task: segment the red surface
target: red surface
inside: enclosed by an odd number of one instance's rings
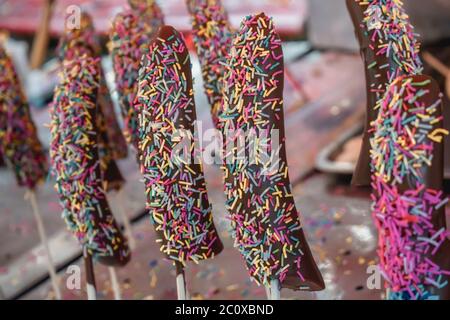
[[[302,31],[307,11],[306,0],[224,0],[223,2],[228,10],[230,19],[233,25],[237,28],[244,16],[262,11],[274,18],[279,32],[283,35],[296,35]],[[101,33],[107,33],[112,18],[127,5],[127,0],[56,0],[56,5],[51,23],[51,35],[58,36],[64,29],[64,19],[66,8],[71,4],[80,5],[93,16],[96,28]],[[40,13],[44,0],[0,0],[0,29],[6,29],[12,32],[26,34],[34,33],[40,21]],[[166,16],[166,23],[171,25],[183,32],[190,32],[190,22],[184,0],[160,0],[159,2]]]

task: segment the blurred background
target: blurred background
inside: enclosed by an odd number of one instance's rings
[[[379,299],[384,296],[382,290],[366,288],[368,266],[376,264],[376,234],[370,214],[370,190],[350,187],[350,180],[359,150],[366,100],[364,71],[350,18],[343,0],[223,0],[233,26],[237,29],[243,17],[263,11],[274,18],[276,28],[284,41],[285,77],[284,97],[288,161],[293,191],[305,230],[317,262],[328,286],[323,292],[311,293],[282,290],[282,297],[289,299]],[[107,50],[108,32],[112,18],[126,6],[126,0],[0,0],[0,35],[13,59],[31,105],[32,114],[42,142],[48,149],[50,134],[46,126],[49,122],[49,104],[58,78],[58,65],[54,51],[64,27],[64,16],[68,6],[77,5],[91,14],[104,48],[102,62],[113,99],[117,104],[111,60]],[[13,175],[5,167],[0,167],[0,299],[54,299],[45,264],[45,252],[41,246],[29,203],[24,200],[24,191],[17,187]],[[159,251],[153,229],[145,212],[144,189],[133,153],[126,159],[118,162],[127,181],[124,198],[120,199],[113,194],[108,197],[113,211],[123,204],[130,219],[137,245],[130,264],[118,271],[119,281],[125,299],[176,299],[174,271]],[[242,258],[233,246],[224,201],[221,171],[217,165],[205,166],[208,191],[213,207],[213,214],[226,249],[212,261],[187,267],[186,273],[189,290],[193,299],[264,299],[266,291],[249,280]],[[85,288],[68,290],[65,284],[67,266],[81,264],[79,244],[66,229],[51,178],[38,191],[39,205],[50,240],[50,248],[60,275],[64,299],[85,299]],[[443,0],[407,0],[405,7],[422,42],[422,52],[428,52],[450,69],[450,0]],[[209,109],[203,90],[201,72],[190,35],[190,20],[183,0],[159,0],[167,22],[184,33],[191,50],[198,119],[206,124],[206,129],[212,126]],[[112,299],[111,284],[105,267],[96,266],[100,299]],[[424,72],[436,78],[445,93],[446,76],[426,63]],[[450,145],[446,138],[445,175],[450,180]],[[445,94],[445,127],[450,130],[449,97]]]

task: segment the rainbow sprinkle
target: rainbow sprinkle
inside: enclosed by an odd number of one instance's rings
[[[356,31],[360,44],[365,67],[367,87],[367,113],[362,148],[354,176],[353,182],[358,185],[370,185],[370,168],[369,141],[372,136],[371,127],[371,122],[375,120],[377,113],[375,109],[378,100],[382,98],[389,84],[399,76],[406,75],[421,74],[423,69],[422,63],[419,56],[420,44],[412,26],[400,0],[373,0],[369,1],[357,0],[347,0],[350,12],[354,20]]]
[[[47,159],[42,146],[38,138],[37,131],[32,119],[29,106],[12,60],[7,54],[3,47],[0,45],[0,147],[2,155],[7,165],[14,171],[18,185],[31,189],[35,189],[37,185],[43,182],[47,175],[48,166]]]
[[[112,101],[105,80],[103,70],[100,70],[100,85],[97,96],[98,97],[97,104],[96,129],[98,133],[98,149],[100,160],[100,166],[104,184],[103,186],[106,191],[121,189],[125,181],[114,159],[119,159],[127,156],[127,145],[117,121]],[[84,54],[93,55],[100,58],[101,51],[101,47],[95,34],[91,17],[87,13],[83,13],[82,16],[80,29],[67,30],[61,39],[58,47],[59,57],[62,62],[65,59],[73,59]]]
[[[121,109],[124,122],[124,135],[128,142],[138,150],[139,131],[138,124],[137,115],[133,107],[138,88],[138,77],[141,60],[147,49],[149,44],[159,28],[163,23],[163,17],[160,9],[157,4],[152,1],[147,1],[145,7],[139,7],[135,11],[129,10],[119,14],[115,17],[110,34],[110,48],[116,80],[116,85],[119,96],[119,104]]]
[[[192,17],[192,25],[194,40],[198,56],[200,61],[204,83],[204,90],[209,102],[214,125],[217,127],[219,114],[222,103],[222,84],[227,56],[231,47],[232,39],[232,33],[225,10],[222,5],[220,0],[187,0],[189,10]]]
[[[161,28],[157,38],[150,46],[149,53],[144,56],[140,72],[138,98],[135,107],[139,115],[139,139],[141,171],[146,185],[147,207],[159,238],[157,242],[161,243],[160,250],[166,254],[169,259],[180,262],[183,266],[188,261],[198,262],[212,257],[221,252],[223,247],[213,222],[212,207],[209,202],[199,152],[194,139],[194,123],[196,119],[189,54],[182,35],[172,28],[166,26]],[[183,156],[176,153],[178,149],[182,151]],[[191,140],[184,144],[186,138]]]
[[[130,253],[126,240],[121,233],[109,208],[105,194],[102,187],[102,183],[98,152],[96,120],[97,110],[97,97],[101,73],[100,60],[87,52],[63,61],[60,77],[60,84],[56,86],[51,114],[51,148],[52,172],[56,179],[56,189],[60,196],[60,200],[64,210],[63,216],[69,228],[75,235],[83,247],[103,263],[109,265],[124,265],[130,260]]]
[[[435,152],[435,144],[441,142],[444,135],[449,133],[442,128],[441,99],[432,94],[432,88],[437,86],[431,78],[423,76],[404,76],[396,79],[389,87],[384,97],[376,104],[379,111],[377,119],[373,123],[373,131],[371,157],[373,200],[372,214],[379,232],[378,243],[378,252],[381,270],[393,292],[390,299],[436,299],[436,296],[427,291],[426,286],[440,289],[447,285],[443,275],[450,275],[450,271],[444,270],[434,263],[432,258],[446,239],[447,235],[446,227],[436,228],[434,223],[436,215],[445,215],[444,205],[448,200],[440,189],[441,185],[430,185],[430,170],[434,174],[439,174],[439,159]]]
[[[128,0],[128,4],[133,12],[138,15],[139,23],[145,26],[145,29],[148,30],[153,29],[156,34],[159,28],[164,24],[164,17],[163,13],[161,9],[155,0]]]
[[[368,66],[369,69],[376,69],[378,74],[385,73],[387,76],[388,83],[372,83],[372,90],[378,93],[378,97],[382,97],[387,88],[385,87],[399,76],[403,74],[420,74],[423,69],[422,63],[419,56],[420,44],[417,40],[417,36],[414,32],[413,26],[409,23],[409,17],[405,12],[403,6],[403,2],[399,0],[373,0],[371,1],[360,1],[360,5],[367,6],[364,12],[364,18],[362,26],[367,33],[370,40],[368,47],[373,51],[376,56],[384,57],[385,63],[379,65],[373,60]]]
[[[286,156],[284,130],[283,103],[282,97],[284,77],[283,55],[280,38],[275,31],[272,19],[262,14],[245,18],[233,42],[226,68],[223,83],[223,108],[219,120],[224,142],[223,165],[225,180],[226,205],[231,217],[235,245],[245,259],[249,273],[258,284],[269,285],[272,279],[278,279],[283,287],[305,290],[323,290],[323,281],[313,260],[301,226],[290,186]],[[255,163],[246,160],[254,147],[261,146],[272,146],[272,140],[279,140],[279,148],[269,150],[273,153],[265,159],[257,157]],[[307,269],[314,275],[309,279],[303,271]],[[273,136],[272,130],[278,130],[279,139]],[[246,145],[239,152],[237,145]],[[240,133],[254,133],[254,135],[247,134],[243,137]]]

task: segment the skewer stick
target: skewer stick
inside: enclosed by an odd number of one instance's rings
[[[28,198],[31,204],[35,220],[38,228],[38,232],[41,240],[42,245],[43,245],[46,252],[47,258],[47,266],[51,281],[54,292],[57,300],[61,300],[61,292],[59,286],[59,281],[56,272],[51,254],[45,229],[36,199],[35,191],[29,190],[26,194],[26,198]]]
[[[424,60],[434,69],[439,72],[442,76],[446,77],[449,76],[450,70],[450,68],[445,65],[438,59],[435,56],[428,52],[424,52],[423,55]]]
[[[265,290],[267,299],[270,300],[271,298],[271,293],[270,286],[265,286]]]
[[[95,281],[94,266],[93,268],[92,256],[88,253],[86,247],[83,252],[85,268],[86,276],[86,284],[87,294],[88,300],[97,300],[96,286]]]
[[[185,277],[184,268],[180,262],[175,262],[176,270],[176,278],[177,292],[178,300],[186,300],[186,296],[187,296],[186,292],[186,288]]]
[[[271,300],[280,300],[280,292],[279,281],[278,279],[275,279],[271,280],[271,286],[270,290],[271,294]]]
[[[54,0],[47,0],[44,5],[42,16],[36,35],[33,42],[30,65],[32,69],[36,69],[41,66],[46,56],[49,39],[50,22],[52,17]]]
[[[446,78],[445,88],[447,96],[450,97],[450,67],[448,67],[438,59],[430,53],[426,51],[423,55],[424,60],[433,68],[439,72],[440,74]]]
[[[120,288],[118,280],[116,271],[114,267],[108,267],[110,275],[111,282],[112,288],[114,295],[114,299],[117,300],[122,300],[122,297]]]
[[[124,205],[123,189],[122,189],[117,192],[117,196],[119,205],[118,211],[121,219],[123,223],[125,231],[125,234],[128,239],[129,245],[132,252],[136,247],[136,242],[134,237],[132,231],[130,220],[128,216],[126,215],[126,211]]]
[[[189,290],[186,289],[186,300],[191,300],[191,296]]]
[[[297,93],[298,98],[300,98],[305,105],[309,100],[309,99],[308,95],[304,89],[303,85],[298,81],[296,80],[289,69],[290,68],[285,68],[285,73],[286,79],[289,83],[294,89],[295,93]]]
[[[385,300],[390,300],[390,296],[391,290],[392,289],[388,288],[386,290],[386,295]]]

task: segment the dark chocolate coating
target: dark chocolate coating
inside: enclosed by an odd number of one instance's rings
[[[46,154],[40,141],[37,134],[37,129],[31,116],[30,107],[21,84],[13,62],[11,58],[7,53],[5,49],[0,44],[0,142],[1,154],[6,163],[14,174],[18,185],[33,190],[44,181],[48,173],[48,166]]]
[[[319,291],[325,289],[325,284],[309,247],[303,228],[296,230],[296,237],[300,243],[299,248],[303,254],[300,265],[300,271],[304,278],[304,281],[298,277],[296,268],[289,268],[285,278],[281,285],[283,288],[287,288],[295,290],[314,291]],[[283,104],[278,108],[267,108],[265,111],[268,117],[269,121],[268,127],[279,130],[280,146],[279,159],[283,166],[287,166],[285,126]],[[283,98],[284,78],[284,73],[279,73],[275,78],[278,82],[277,87],[270,96],[279,98],[282,102]],[[290,191],[291,185],[288,172],[286,176],[281,178],[277,184]],[[272,65],[276,62],[272,55],[279,56],[283,54],[281,46],[278,46],[268,60],[268,65]],[[292,206],[295,208],[295,202],[292,195],[283,199],[287,207]],[[269,79],[273,77],[270,75],[285,68],[282,64],[271,71],[268,71]],[[286,261],[289,265],[294,265],[297,256],[290,255]],[[274,203],[270,203],[270,211],[273,212],[271,220],[277,219]],[[251,194],[245,194],[242,202],[253,201]],[[275,249],[282,250],[282,242],[274,243]],[[259,186],[261,191],[265,190],[269,184]],[[294,215],[297,219],[301,219],[296,211]]]
[[[422,169],[425,171],[425,187],[436,190],[442,190],[443,186],[444,151],[444,145],[443,141],[441,143],[433,142],[433,157],[431,166],[426,166]],[[411,76],[412,80],[419,83],[429,80],[432,81],[425,88],[430,92],[420,97],[419,103],[423,103],[426,106],[430,106],[438,100],[440,95],[440,89],[436,81],[431,77],[424,75]],[[436,254],[427,256],[438,265],[444,270],[450,271],[450,240],[447,239],[441,246]],[[446,228],[445,206],[437,210],[433,210],[432,217],[432,223],[435,230]],[[444,288],[439,289],[431,285],[424,285],[429,292],[435,295],[439,295],[441,300],[450,300],[450,275],[445,276],[448,283]],[[404,183],[398,189],[404,191],[416,188],[415,184],[409,179],[405,179]],[[434,124],[431,132],[438,128],[442,128],[442,121]],[[442,103],[436,112],[435,116],[438,117],[442,116]],[[402,87],[399,81],[398,88]]]
[[[449,251],[449,242],[446,237],[445,212],[444,204],[445,196],[442,192],[443,178],[442,108],[438,84],[431,77],[420,75],[398,77],[389,87],[386,95],[380,103],[380,113],[374,123],[374,137],[372,141],[373,151],[372,156],[373,218],[378,228],[379,258],[381,266],[393,292],[392,299],[428,299],[430,294],[444,299],[448,297],[449,287],[437,288],[443,284],[450,266]],[[434,239],[435,243],[423,239]],[[440,284],[434,286],[433,281]],[[418,288],[419,292],[413,292]]]
[[[191,66],[188,49],[181,34],[172,27],[163,26],[152,43],[148,54],[144,56],[140,72],[138,97],[135,109],[142,110],[139,120],[139,149],[141,169],[146,184],[147,206],[161,245],[161,251],[167,254],[169,249],[168,258],[179,264],[212,258],[224,249],[214,224],[201,162],[196,159],[200,152],[192,139],[185,145],[174,139],[178,129],[197,140],[194,124],[197,118],[193,93]],[[172,158],[176,148],[183,145],[183,154],[188,153],[188,160],[184,162]]]
[[[211,108],[211,113],[214,126],[217,127],[219,114],[222,104],[222,78],[225,73],[224,66],[231,46],[232,38],[232,32],[227,13],[222,4],[221,0],[187,0],[186,3],[191,16],[193,38],[202,71],[202,75],[204,84],[204,90]]]
[[[374,50],[369,48],[370,40],[370,35],[363,24],[364,12],[368,5],[360,5],[356,0],[346,0],[347,7],[355,29],[355,34],[359,44],[361,56],[363,60],[365,68],[366,87],[367,99],[363,138],[359,157],[355,169],[352,180],[352,185],[363,186],[370,186],[370,138],[373,136],[369,132],[371,126],[370,123],[376,119],[377,113],[374,108],[377,102],[377,95],[370,87],[378,88],[380,86],[384,87],[388,82],[387,76],[386,72],[379,72],[377,68],[368,69],[368,65],[374,61],[377,61],[377,65],[382,65],[390,63],[388,59],[385,55],[376,55]],[[377,79],[377,74],[381,75]]]
[[[111,157],[116,160],[121,159],[126,159],[128,155],[128,146],[119,124],[109,90],[106,81],[104,73],[102,69],[101,75],[99,92],[98,99],[98,104],[101,109],[103,114],[106,127],[106,133],[105,137],[107,138],[108,144],[109,153],[111,153]]]
[[[106,121],[105,110],[100,104],[101,97],[98,97],[97,114],[96,123],[97,127],[98,139],[98,144],[100,161],[100,165],[102,174],[102,179],[105,191],[108,192],[113,190],[117,191],[121,189],[125,181],[117,164],[113,156],[112,148],[111,150],[110,146],[114,143],[110,141],[110,137],[107,130],[108,126]],[[101,75],[103,76],[103,72]]]
[[[97,106],[96,129],[98,132],[98,144],[102,175],[105,191],[118,190],[122,187],[125,181],[115,160],[118,159],[126,158],[128,150],[126,142],[118,123],[103,70],[100,63],[99,86],[97,96]],[[87,53],[90,56],[100,58],[101,50],[99,40],[94,33],[94,28],[91,16],[85,12],[82,12],[80,29],[71,30],[67,29],[64,36],[60,40],[58,51],[61,62],[65,59],[73,59]]]
[[[224,105],[220,119],[224,145],[225,192],[227,197],[227,205],[233,224],[238,249],[244,257],[251,275],[260,283],[268,284],[268,278],[275,279],[281,270],[287,270],[283,277],[279,278],[281,287],[295,290],[316,291],[324,289],[325,285],[307,242],[292,195],[290,181],[287,167],[283,105],[284,68],[281,41],[275,31],[271,20],[263,14],[247,17],[233,42],[232,52],[227,63],[227,74],[224,81]],[[238,144],[240,137],[229,132],[235,130],[246,134],[254,132],[260,137],[266,133],[270,141],[277,139],[273,134],[279,133],[279,151],[275,156],[279,161],[279,167],[265,174],[267,164],[265,160],[254,163],[247,157],[257,140],[248,136],[244,138],[246,159],[242,160],[238,157],[230,156],[229,150]],[[278,232],[284,236],[281,237],[272,236]],[[286,256],[282,252],[289,246]]]
[[[98,114],[97,99],[100,71],[100,60],[92,57],[87,52],[78,58],[64,60],[61,83],[56,87],[52,113],[52,136],[51,149],[52,165],[57,177],[57,188],[64,211],[63,216],[70,229],[77,237],[84,249],[97,260],[101,263],[110,266],[123,266],[129,261],[131,256],[126,239],[122,234],[110,210],[102,184],[102,175],[99,162],[97,123],[96,119]],[[85,139],[77,139],[81,133]]]
[[[377,100],[382,98],[390,82],[400,75],[420,74],[422,70],[421,62],[416,53],[419,49],[419,44],[413,33],[413,27],[409,24],[408,16],[404,13],[401,2],[387,1],[384,7],[382,1],[346,0],[347,7],[353,23],[365,69],[367,99],[366,112],[366,118],[361,149],[352,180],[352,184],[360,186],[370,186],[370,139],[373,135],[370,123],[376,119],[377,113],[375,107]],[[381,8],[389,11],[384,13]],[[364,21],[367,15],[368,20]]]

